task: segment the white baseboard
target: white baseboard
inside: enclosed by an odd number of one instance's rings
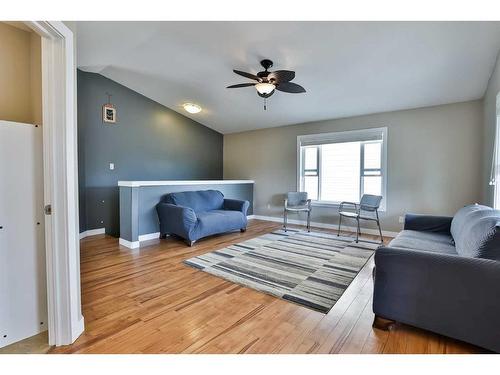
[[[277,217],[257,215],[252,215],[254,219],[268,221],[283,223],[283,218]],[[338,225],[316,222],[311,222],[311,227],[314,227],[334,230],[338,229]],[[379,235],[378,229],[364,228],[360,228],[362,233],[374,235]],[[307,221],[303,220],[288,219],[288,224],[299,225],[305,226]],[[383,236],[391,237],[395,237],[399,232],[387,231],[382,230]],[[342,225],[342,230],[346,230],[355,232],[356,228],[354,227]]]
[[[80,233],[79,236],[80,239],[82,239],[90,236],[102,234],[105,234],[105,228],[97,228],[99,229],[94,229],[85,231]]]
[[[160,232],[154,232],[156,233],[152,233],[141,235],[139,235],[138,238],[139,242],[147,241],[149,240],[158,239],[160,234]]]
[[[155,239],[158,239],[160,234],[159,232],[154,232],[156,233],[151,233],[138,236],[138,241],[129,241],[122,238],[119,238],[119,244],[128,248],[133,249],[139,248],[141,246],[141,242],[147,241]]]
[[[73,327],[72,325],[71,341],[69,344],[74,342],[84,331],[84,319],[83,315]]]
[[[159,237],[160,233],[158,231],[153,233],[144,234],[138,236],[138,241],[129,241],[122,238],[119,239],[119,244],[131,249],[135,249],[140,247],[142,242],[160,238]],[[279,217],[266,216],[258,215],[250,215],[246,218],[250,220],[253,219],[282,223],[283,219]],[[336,230],[338,225],[315,222],[311,222],[311,226],[313,227]],[[362,233],[374,235],[379,235],[379,231],[375,229],[365,228],[361,228]],[[305,226],[307,221],[303,220],[288,219],[288,223],[294,225],[300,225]],[[395,237],[399,232],[386,231],[382,231],[382,235],[389,237]],[[347,226],[342,225],[342,229],[355,232],[356,228],[355,227]]]
[[[153,232],[155,233],[151,233],[140,235],[138,237],[138,241],[131,242],[124,239],[120,238],[119,243],[122,245],[132,249],[140,247],[140,243],[146,241],[157,239],[159,238],[160,232]],[[248,214],[247,219],[255,219],[254,215],[249,215]]]
[[[129,248],[131,249],[135,249],[140,247],[140,242],[138,241],[133,241],[133,242],[126,240],[122,238],[119,238],[119,244]]]

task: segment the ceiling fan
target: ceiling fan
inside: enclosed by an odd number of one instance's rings
[[[295,72],[287,70],[277,70],[273,72],[267,70],[273,66],[273,61],[265,59],[260,62],[265,70],[257,73],[256,75],[238,70],[233,70],[234,73],[253,80],[257,82],[253,82],[231,85],[226,88],[238,88],[254,86],[257,91],[257,94],[264,99],[264,110],[266,110],[266,99],[273,95],[276,90],[288,93],[303,93],[307,91],[301,86],[295,83],[291,82],[295,77]]]

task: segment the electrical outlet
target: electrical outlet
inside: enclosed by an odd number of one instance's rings
[[[404,223],[405,219],[405,217],[403,216],[399,216],[399,223]]]
[[[109,163],[109,168],[110,170],[114,170],[114,163]]]

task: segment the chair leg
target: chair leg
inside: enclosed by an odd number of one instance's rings
[[[312,212],[308,211],[307,216],[307,231],[310,232],[310,217],[311,213]]]
[[[337,236],[340,236],[341,223],[342,219],[342,215],[339,215],[339,220],[338,231]]]
[[[285,208],[284,213],[284,222],[283,226],[285,233],[287,230],[287,212]]]
[[[381,243],[383,243],[383,237],[380,224],[379,220],[376,221],[378,226],[380,237]]]
[[[358,243],[359,242],[360,228],[359,218],[356,219],[357,223],[357,227],[356,238],[356,243]]]

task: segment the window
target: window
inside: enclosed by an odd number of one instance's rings
[[[387,128],[377,128],[364,130],[301,136],[297,137],[298,151],[298,190],[307,192],[309,197],[317,204],[334,205],[343,201],[358,202],[363,194],[383,195],[381,209],[385,210],[386,192],[386,158]]]
[[[492,159],[491,171],[490,180],[489,184],[493,186],[493,208],[498,209],[500,208],[500,148],[499,150],[500,144],[500,93],[498,93],[496,99],[496,117],[495,132],[494,145]]]

